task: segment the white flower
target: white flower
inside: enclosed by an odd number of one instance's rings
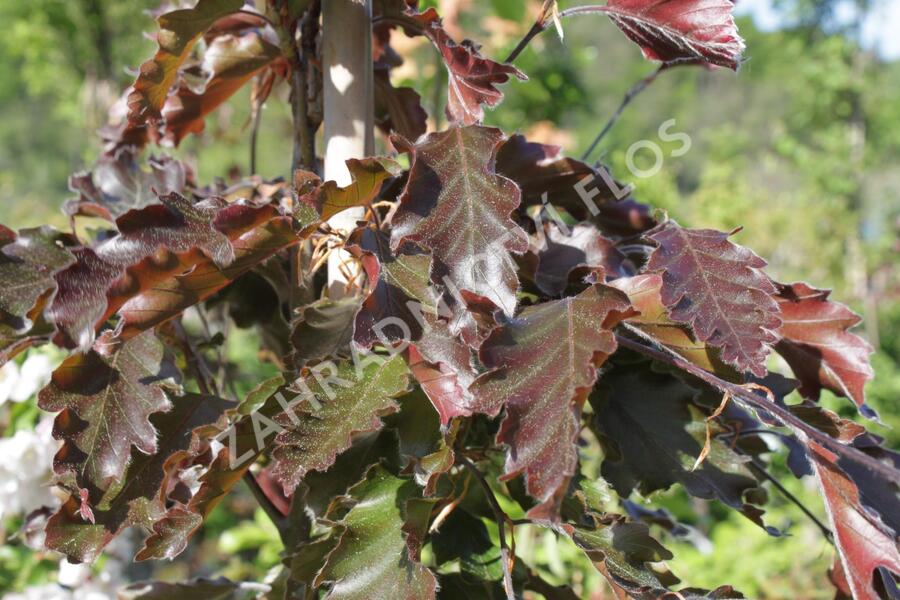
[[[35,431],[18,431],[12,438],[0,439],[0,455],[3,459],[0,463],[0,521],[12,515],[24,515],[42,506],[56,507],[57,501],[50,488],[52,461],[59,443],[51,437],[52,420],[46,419],[39,423]]]
[[[31,353],[20,367],[13,361],[6,363],[0,370],[0,406],[8,401],[21,402],[33,397],[37,392],[49,382],[53,369],[53,362],[48,355],[40,353]]]

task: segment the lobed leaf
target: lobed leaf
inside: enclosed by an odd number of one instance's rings
[[[817,401],[823,388],[853,401],[866,416],[876,418],[874,411],[865,405],[865,383],[873,378],[874,372],[869,362],[869,356],[874,350],[864,339],[849,331],[862,320],[845,305],[829,300],[829,291],[815,289],[802,282],[788,285],[779,284],[778,300],[782,317],[782,326],[779,332],[781,339],[774,348],[784,357],[800,382],[800,394]]]
[[[411,503],[418,494],[417,486],[410,481],[393,476],[380,465],[370,470],[365,479],[350,490],[349,498],[354,504],[344,517],[334,525],[340,530],[340,540],[316,578],[316,584],[334,582],[325,599],[330,600],[367,600],[373,598],[390,598],[400,600],[434,600],[437,582],[433,574],[419,562],[420,544],[416,537],[408,533],[411,529],[422,529],[427,525],[428,511],[412,510]]]
[[[580,428],[581,407],[597,379],[597,369],[617,348],[612,328],[632,313],[627,297],[616,289],[596,284],[577,296],[527,307],[516,318],[496,329],[482,345],[479,354],[482,362],[490,371],[478,377],[470,387],[478,411],[494,416],[505,406],[506,414],[497,436],[497,442],[509,445],[504,471],[506,480],[524,471],[529,494],[544,504],[529,512],[536,517],[554,519],[558,512],[556,496],[564,491],[577,466],[576,442]]]
[[[732,14],[734,3],[729,0],[609,0],[606,6],[591,6],[577,7],[565,12],[570,15],[593,13],[604,13],[634,42],[640,46],[645,58],[668,64],[686,62],[707,63],[738,70],[745,45],[739,34]]]
[[[424,33],[440,53],[448,73],[448,96],[446,112],[448,118],[451,122],[462,125],[471,125],[480,123],[484,117],[483,104],[493,108],[503,100],[503,94],[495,87],[514,77],[524,81],[528,78],[514,66],[495,62],[480,55],[479,46],[470,40],[465,40],[458,44],[451,38],[441,24],[441,20],[432,8],[423,13],[412,15],[418,22]]]
[[[158,450],[157,433],[149,419],[152,414],[169,410],[172,406],[161,385],[178,374],[165,360],[163,346],[151,331],[124,342],[107,332],[99,338],[89,353],[71,355],[54,372],[50,382],[39,394],[39,406],[46,411],[59,412],[54,425],[54,436],[65,441],[55,459],[55,469],[58,475],[73,478],[71,485],[91,491],[94,502],[99,501],[98,493],[106,490],[124,475],[132,446],[150,456]]]
[[[661,297],[673,321],[689,324],[697,340],[722,349],[722,360],[744,371],[749,371],[762,378],[766,373],[764,362],[769,350],[767,345],[778,341],[777,330],[781,324],[778,305],[772,297],[777,290],[762,270],[766,262],[748,249],[728,241],[729,234],[712,230],[685,229],[671,221],[647,235],[659,245],[651,255],[645,271],[662,273]]]
[[[421,244],[433,253],[432,280],[441,284],[444,273],[456,288],[472,292],[488,299],[510,316],[515,310],[517,281],[515,264],[510,252],[522,253],[528,249],[527,234],[508,216],[519,204],[521,193],[513,182],[495,173],[494,164],[496,150],[503,137],[499,130],[477,126],[451,128],[443,132],[430,134],[414,145],[399,139],[395,142],[412,156],[408,181],[393,219],[392,250],[397,251],[405,241]]]
[[[194,45],[216,20],[239,10],[243,5],[243,0],[199,0],[194,8],[173,11],[160,15],[157,19],[160,29],[157,35],[158,49],[155,56],[141,65],[139,74],[128,97],[128,120],[134,124],[142,124],[148,119],[157,119],[167,99],[169,91],[175,82],[179,68],[187,58]]]
[[[394,399],[408,390],[408,370],[402,357],[395,356],[387,360],[382,357],[373,357],[359,368],[350,360],[328,365],[328,371],[317,371],[314,376],[306,377],[300,388],[303,395],[310,395],[309,407],[304,406],[295,411],[288,411],[276,419],[285,429],[276,436],[275,442],[273,475],[283,484],[286,495],[290,495],[309,471],[326,471],[334,462],[336,457],[351,446],[353,434],[377,430],[382,427],[381,417],[397,411],[399,406]]]

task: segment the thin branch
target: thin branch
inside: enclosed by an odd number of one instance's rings
[[[511,64],[529,44],[531,40],[542,32],[547,28],[547,24],[539,19],[532,26],[522,39],[507,57],[504,62]]]
[[[586,160],[593,152],[600,142],[609,132],[622,115],[625,109],[637,95],[647,88],[668,65],[664,63],[654,71],[631,86],[624,96],[617,109],[597,135],[589,147],[581,157],[582,161]]]
[[[767,480],[788,500],[797,506],[820,530],[826,539],[830,544],[834,545],[833,535],[830,529],[824,524],[797,498],[779,482],[776,478],[766,471],[761,462],[756,458],[752,458],[748,465],[753,472]]]
[[[863,465],[887,480],[900,484],[900,472],[868,455],[856,448],[845,444],[831,437],[806,423],[785,408],[762,398],[741,385],[730,383],[691,363],[670,349],[663,347],[663,350],[648,346],[624,336],[617,334],[616,339],[621,346],[687,372],[704,382],[722,392],[730,392],[733,398],[751,407],[774,415],[781,423],[839,455]]]
[[[257,106],[253,112],[250,137],[250,148],[249,171],[251,175],[256,174],[257,172],[257,156],[258,136],[262,113],[262,106]]]
[[[505,528],[506,523],[511,521],[502,508],[484,476],[470,460],[460,454],[458,457],[459,462],[465,466],[476,478],[483,489],[497,520],[501,550],[501,556],[504,578],[504,586],[507,596],[507,600],[515,600],[510,567],[510,551],[506,541]]]
[[[274,504],[268,497],[251,471],[248,469],[243,476],[244,481],[259,505],[270,519],[279,531],[282,532],[285,526],[285,516]]]

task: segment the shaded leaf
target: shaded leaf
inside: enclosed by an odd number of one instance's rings
[[[580,427],[581,407],[597,379],[597,369],[617,348],[612,328],[631,314],[628,298],[618,290],[597,284],[577,296],[527,307],[513,320],[496,329],[482,345],[479,354],[482,362],[490,371],[480,376],[470,387],[480,412],[495,416],[504,405],[507,412],[497,435],[497,442],[509,445],[503,478],[510,478],[522,472],[526,474],[528,494],[548,505],[535,508],[529,513],[536,517],[553,519],[558,512],[553,499],[574,475],[577,464],[576,441]]]
[[[88,354],[73,354],[54,371],[50,382],[39,394],[39,406],[44,410],[54,412],[61,411],[54,424],[54,437],[65,441],[55,459],[55,470],[61,477],[74,476],[74,484],[81,488],[101,491],[107,489],[124,475],[132,446],[149,455],[158,451],[157,432],[149,420],[150,415],[170,409],[171,404],[161,386],[164,381],[178,374],[164,359],[164,348],[151,331],[124,342],[106,333],[99,338]]]
[[[567,290],[574,271],[578,270],[586,275],[590,268],[602,268],[610,277],[618,277],[624,274],[626,258],[615,246],[612,241],[604,237],[594,225],[587,223],[576,224],[572,229],[563,230],[558,224],[551,222],[544,226],[545,244],[538,253],[538,264],[535,275],[535,282],[541,291],[551,296],[558,296]]]
[[[728,241],[729,234],[712,230],[687,230],[671,221],[648,235],[657,245],[645,269],[650,272],[662,272],[661,298],[672,320],[690,325],[697,339],[714,347],[722,348],[722,359],[743,371],[749,371],[762,378],[766,373],[764,362],[769,350],[767,344],[779,341],[775,332],[781,324],[778,305],[772,297],[778,291],[761,270],[767,263],[748,249]]]
[[[541,206],[544,200],[553,205],[562,208],[579,221],[592,221],[606,236],[631,236],[652,228],[656,223],[650,216],[649,208],[629,198],[630,189],[615,181],[604,167],[596,169],[581,161],[563,156],[562,149],[558,146],[529,142],[524,136],[517,134],[512,136],[501,145],[497,155],[497,172],[515,181],[521,188],[523,206]]]
[[[152,582],[142,582],[129,585],[118,592],[118,600],[249,600],[256,597],[267,588],[258,584],[251,584],[235,583],[223,578],[213,579],[198,579],[182,583]]]
[[[66,202],[63,207],[66,214],[97,217],[112,221],[131,210],[159,203],[158,197],[175,192],[183,195],[190,172],[185,164],[168,156],[150,157],[145,169],[138,160],[134,148],[120,148],[111,155],[101,155],[90,171],[72,175],[69,179],[69,189],[78,193],[78,197]]]
[[[849,330],[861,321],[860,317],[843,304],[829,300],[829,291],[815,289],[802,282],[788,285],[779,285],[779,293],[776,299],[780,306],[783,324],[779,332],[781,339],[775,348],[786,360],[801,383],[799,390],[804,397],[818,400],[822,388],[853,401],[864,415],[874,418],[876,413],[865,404],[864,386],[875,376],[868,357],[874,351],[867,342]]]
[[[460,572],[472,578],[489,581],[500,581],[503,577],[503,569],[500,548],[494,544],[484,523],[463,508],[456,508],[433,535],[431,539],[435,560],[438,565],[443,565],[448,562],[458,561]]]
[[[336,300],[325,298],[317,301],[303,308],[294,325],[291,336],[295,360],[301,363],[349,354],[349,346],[353,336],[355,318],[360,309],[360,300],[354,297],[347,297]]]
[[[444,273],[456,288],[473,292],[488,299],[510,316],[516,305],[515,293],[517,286],[516,267],[509,252],[523,253],[528,249],[527,235],[508,215],[519,205],[520,193],[513,182],[494,173],[495,150],[503,138],[498,129],[471,126],[430,134],[414,146],[399,139],[395,142],[411,155],[411,168],[408,182],[393,220],[392,248],[395,252],[404,241],[419,243],[432,251],[433,265],[432,280],[439,284]]]
[[[366,478],[350,490],[350,500],[356,503],[336,525],[341,531],[339,544],[328,556],[327,562],[317,577],[317,583],[334,582],[327,596],[327,600],[386,598],[401,600],[426,600],[435,598],[436,579],[428,569],[419,563],[420,546],[406,532],[411,528],[418,528],[427,523],[427,511],[423,524],[421,511],[408,511],[410,502],[417,494],[417,487],[410,481],[392,476],[381,466],[371,469]]]
[[[407,87],[394,88],[391,83],[388,69],[376,68],[374,73],[376,118],[379,127],[387,134],[396,133],[408,139],[415,140],[425,133],[427,126],[427,114],[421,104],[421,97],[413,88]]]
[[[633,41],[639,45],[646,59],[661,61],[665,63],[691,62],[708,63],[737,70],[745,45],[738,33],[732,14],[734,3],[729,0],[609,0],[606,6],[590,6],[578,7],[567,12],[571,14],[604,13]]]
[[[620,496],[628,497],[634,489],[645,496],[679,482],[690,495],[706,499],[716,498],[736,509],[761,526],[761,510],[749,503],[763,504],[766,496],[745,464],[750,459],[738,455],[719,439],[713,438],[709,453],[697,469],[692,468],[704,445],[707,425],[693,402],[699,392],[674,375],[654,372],[647,362],[620,365],[605,373],[590,399],[596,415],[592,424],[606,451],[601,470],[603,477],[611,483]]]
[[[371,357],[360,370],[350,361],[327,365],[327,370],[320,370],[300,383],[300,398],[308,396],[308,407],[305,402],[297,410],[284,412],[277,420],[285,429],[276,436],[273,474],[282,484],[287,495],[291,494],[308,471],[324,471],[333,464],[336,456],[349,448],[355,433],[373,431],[382,427],[381,417],[397,411],[399,406],[394,399],[408,390],[408,370],[402,357],[398,355],[386,360],[382,357]]]
[[[377,342],[385,343],[401,341],[409,343],[421,337],[424,313],[433,314],[437,311],[435,294],[430,283],[431,257],[421,254],[395,254],[391,252],[389,234],[370,224],[355,230],[349,238],[346,249],[360,260],[369,282],[369,292],[355,318],[354,339],[359,346],[369,348]]]

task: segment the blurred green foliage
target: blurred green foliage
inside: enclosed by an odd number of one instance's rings
[[[762,33],[747,18],[738,21],[750,58],[739,73],[683,66],[663,73],[633,103],[590,158],[608,163],[620,178],[635,185],[637,196],[691,227],[744,228],[736,239],[767,259],[775,278],[835,288],[835,297],[864,313],[870,323],[864,332],[880,346],[872,361],[877,373],[867,392],[884,425],[872,427],[894,447],[900,446],[900,290],[897,262],[900,203],[900,65],[860,51],[850,32],[827,29],[830,2],[783,2],[797,27]],[[0,4],[0,19],[7,27],[0,39],[0,221],[12,227],[67,223],[57,208],[68,195],[66,180],[71,171],[88,167],[101,148],[94,131],[104,124],[106,112],[154,46],[141,34],[154,26],[144,11],[157,4],[152,0],[6,0]],[[575,156],[588,147],[631,85],[655,69],[605,18],[587,17],[564,22],[565,38],[562,42],[551,29],[535,40],[516,62],[531,81],[505,85],[506,101],[488,115],[488,123],[562,145]],[[651,499],[703,533],[713,543],[711,552],[662,536],[675,555],[670,568],[691,585],[712,587],[728,582],[755,598],[825,598],[833,595],[823,574],[832,560],[832,551],[812,523],[773,489],[766,521],[792,534],[776,540],[738,514],[713,503],[694,504],[675,489]],[[218,573],[237,579],[262,580],[279,559],[278,534],[244,490],[217,509],[182,561],[159,567],[157,575],[171,580]],[[175,153],[193,165],[201,182],[248,170],[248,92],[243,92],[208,119],[204,135],[187,140]],[[579,550],[546,531],[524,526],[517,530],[517,553],[553,582],[572,581],[585,597],[600,597],[601,579]],[[466,4],[457,24],[470,37],[483,42],[486,56],[504,57],[528,27],[539,1],[495,0]],[[265,109],[259,139],[260,173],[266,177],[287,176],[291,148],[286,90],[277,88]],[[430,114],[441,117],[443,76],[429,46],[414,46],[397,82],[417,87]],[[15,544],[0,547],[0,589],[17,589],[52,578],[54,563]],[[240,370],[234,383],[242,395],[275,371],[258,359],[253,332],[229,334],[225,350]],[[629,146],[640,139],[657,143],[666,158],[659,173],[646,179],[630,177],[625,164]],[[783,467],[776,474],[804,504],[821,517],[822,508],[809,481],[792,479]],[[23,403],[6,421],[6,434],[33,425],[38,416],[33,404]],[[670,156],[681,144],[660,139],[659,125],[674,118],[671,131],[689,134],[692,148],[682,156]],[[826,395],[822,403],[849,418],[859,418],[849,402]],[[635,161],[644,168],[652,158],[640,153]]]

